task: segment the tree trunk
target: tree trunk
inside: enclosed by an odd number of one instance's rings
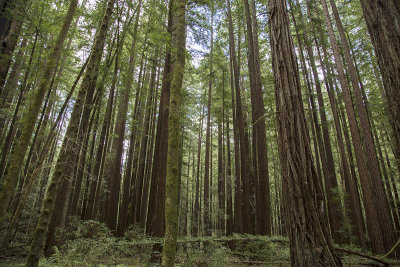
[[[155,144],[153,160],[152,175],[151,180],[149,200],[148,211],[146,226],[146,232],[154,236],[161,237],[164,235],[165,229],[165,216],[164,212],[165,198],[165,187],[167,163],[168,143],[168,122],[171,84],[173,67],[172,66],[171,50],[172,42],[170,45],[166,44],[166,53],[165,58],[160,101]],[[167,34],[172,37],[173,24],[172,15],[173,12],[172,7],[173,0],[169,0]]]
[[[388,108],[393,129],[394,153],[397,163],[400,169],[400,81],[400,35],[399,22],[400,12],[398,0],[380,1],[360,0],[369,33],[372,41],[382,77],[386,95],[388,102]]]
[[[212,162],[210,164],[210,139],[211,135],[210,131],[211,123],[210,119],[211,117],[211,103],[212,99],[211,98],[213,75],[213,43],[214,33],[213,29],[214,13],[214,8],[215,7],[211,6],[211,36],[210,45],[211,49],[209,55],[209,72],[207,109],[206,135],[205,160],[204,186],[204,195],[203,199],[204,203],[204,214],[203,212],[204,220],[204,227],[206,235],[211,235],[212,227],[212,221],[211,217],[212,213],[210,213],[211,209],[210,200],[210,182],[212,178],[212,174],[210,180],[210,166]]]
[[[178,207],[179,201],[178,197],[179,183],[179,178],[181,175],[179,165],[182,155],[181,145],[182,129],[181,122],[182,118],[181,101],[181,92],[183,81],[185,61],[186,27],[185,8],[186,10],[186,0],[179,0],[173,4],[176,21],[176,33],[174,43],[176,50],[176,58],[171,86],[171,91],[170,112],[168,120],[169,125],[167,165],[166,190],[165,203],[165,212],[166,226],[163,250],[162,266],[173,267],[175,262],[176,249],[178,229]]]
[[[272,62],[273,66],[279,139],[280,158],[282,174],[285,213],[286,217],[286,224],[289,238],[292,266],[341,266],[340,259],[336,256],[329,239],[323,217],[320,211],[320,207],[323,196],[320,180],[315,171],[309,141],[301,95],[300,82],[290,30],[290,24],[286,9],[286,0],[269,0],[269,12],[270,16],[269,23],[271,39]]]
[[[357,182],[356,177],[351,176],[349,164],[347,160],[346,155],[342,133],[342,126],[340,122],[339,115],[336,102],[335,97],[333,90],[334,90],[331,74],[326,71],[325,67],[328,63],[325,53],[325,63],[322,59],[320,52],[319,46],[316,38],[315,39],[316,45],[319,58],[328,94],[334,120],[339,151],[341,159],[342,167],[342,176],[344,181],[345,187],[345,191],[349,194],[345,199],[345,203],[347,203],[346,199],[350,198],[350,205],[346,205],[347,216],[348,216],[352,225],[351,230],[352,234],[357,236],[360,246],[364,248],[366,247],[365,238],[365,230],[364,223],[359,195],[357,186]]]
[[[250,164],[249,163],[250,159],[248,142],[246,142],[244,117],[242,103],[239,78],[240,76],[238,63],[236,59],[236,54],[233,35],[233,26],[232,17],[230,9],[230,4],[229,0],[227,0],[228,10],[229,32],[229,39],[230,53],[232,60],[236,98],[236,107],[238,128],[240,145],[240,152],[241,172],[239,188],[235,188],[241,190],[241,184],[243,184],[243,192],[244,193],[240,192],[240,199],[239,203],[240,208],[244,207],[241,212],[245,211],[249,214],[241,214],[242,226],[242,230],[248,232],[252,232],[248,230],[250,230],[252,225],[251,220],[251,209],[250,196],[248,191],[248,187],[244,185],[248,184],[251,179],[249,169]]]
[[[200,209],[200,180],[201,158],[201,152],[202,138],[203,130],[204,108],[204,104],[201,108],[200,113],[200,121],[198,137],[197,158],[196,182],[195,197],[194,208],[192,224],[193,224],[193,235],[196,236],[198,235],[200,226],[200,217],[199,215],[201,214]]]
[[[113,231],[117,231],[117,220],[119,197],[120,193],[121,173],[122,156],[123,152],[123,146],[125,138],[125,128],[127,116],[130,92],[131,94],[133,75],[136,57],[135,50],[136,46],[138,25],[142,1],[139,1],[137,11],[132,37],[132,43],[130,49],[130,53],[129,64],[126,77],[124,83],[124,89],[121,95],[121,101],[119,104],[117,119],[114,134],[115,132],[116,137],[113,141],[113,152],[116,152],[112,156],[112,162],[110,173],[111,174],[110,195],[106,220],[107,226]]]
[[[248,65],[250,76],[251,102],[252,106],[252,113],[253,135],[255,137],[253,141],[253,148],[255,157],[254,161],[255,171],[254,169],[256,189],[256,217],[257,233],[265,235],[271,235],[271,217],[270,198],[269,179],[267,153],[264,108],[261,76],[258,40],[258,29],[257,16],[255,8],[255,1],[251,0],[251,9],[248,0],[244,0],[245,11],[246,15],[248,41],[249,45],[248,49],[249,53],[248,58]]]
[[[226,213],[227,217],[226,224],[226,235],[231,235],[233,231],[233,213],[232,192],[232,178],[231,161],[230,136],[229,131],[230,133],[229,124],[229,118],[227,115],[225,119],[226,121],[226,156],[227,160],[226,169],[226,180],[227,198],[227,202]]]

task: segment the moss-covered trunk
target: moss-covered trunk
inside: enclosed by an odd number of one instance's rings
[[[171,87],[170,110],[168,124],[169,122],[169,134],[168,143],[167,166],[166,190],[165,209],[166,229],[165,234],[163,251],[162,266],[174,266],[176,251],[176,247],[178,231],[178,211],[177,206],[179,202],[178,197],[180,170],[179,166],[182,154],[181,139],[182,135],[181,118],[182,117],[181,110],[181,92],[183,81],[185,63],[186,25],[185,13],[186,7],[186,0],[176,0],[173,5],[176,9],[175,14],[177,23],[176,26],[176,37],[174,46],[176,50],[176,58]]]

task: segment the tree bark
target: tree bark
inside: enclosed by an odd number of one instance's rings
[[[371,38],[382,77],[388,104],[388,108],[393,130],[394,154],[400,169],[400,81],[400,30],[399,25],[400,9],[398,1],[394,0],[386,1],[382,1],[360,0],[368,31]]]
[[[271,235],[271,216],[270,199],[269,178],[267,152],[265,122],[263,97],[260,64],[258,41],[258,29],[257,16],[255,8],[255,1],[251,0],[251,9],[248,0],[244,0],[248,40],[249,45],[248,50],[248,65],[250,77],[250,81],[252,112],[253,136],[255,137],[253,141],[255,174],[256,194],[256,217],[257,233],[265,235]]]
[[[168,132],[169,130],[168,141],[167,168],[165,206],[165,211],[166,227],[164,241],[162,262],[162,266],[173,267],[175,262],[176,249],[178,229],[178,207],[179,201],[178,197],[180,170],[179,166],[182,156],[181,138],[182,136],[182,126],[181,93],[183,81],[185,63],[186,25],[185,11],[186,9],[186,0],[180,0],[173,3],[174,10],[176,21],[176,32],[174,46],[176,49],[176,58],[171,85],[170,113],[168,119]]]
[[[300,82],[290,30],[290,24],[286,9],[286,0],[270,0],[268,9],[269,13],[270,40],[271,46],[275,88],[277,116],[279,139],[280,160],[281,164],[286,224],[289,238],[292,266],[341,266],[340,259],[336,256],[328,235],[324,220],[320,211],[320,207],[323,196],[320,180],[315,171],[310,147],[301,94]]]

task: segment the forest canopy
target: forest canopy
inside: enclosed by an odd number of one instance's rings
[[[0,266],[10,266],[121,265],[244,266],[251,265],[334,266],[370,264],[385,265],[400,263],[400,2],[396,0],[200,0],[196,1],[178,0],[0,0]]]

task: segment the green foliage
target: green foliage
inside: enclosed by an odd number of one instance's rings
[[[100,264],[122,266],[138,265],[143,266],[150,260],[152,244],[154,244],[154,241],[145,237],[143,230],[138,227],[130,227],[127,231],[124,238],[117,238],[113,236],[105,224],[97,221],[83,221],[71,216],[69,226],[58,232],[58,237],[62,241],[60,246],[54,248],[55,253],[46,260],[42,261],[43,266],[99,266]],[[145,241],[139,243],[138,241]]]

